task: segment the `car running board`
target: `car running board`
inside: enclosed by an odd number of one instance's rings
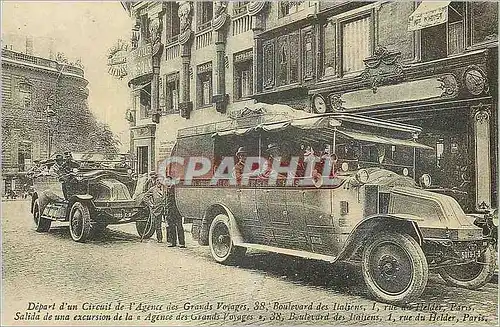
[[[238,246],[258,250],[260,250],[277,253],[293,256],[316,260],[320,260],[333,263],[337,260],[337,257],[319,254],[309,252],[305,251],[288,249],[271,246],[259,244],[247,243],[235,243],[236,246]]]

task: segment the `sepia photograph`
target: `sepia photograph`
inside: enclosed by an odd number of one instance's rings
[[[61,1],[1,1],[1,266],[1,326],[301,326],[498,326],[498,295],[498,47],[498,1],[356,1],[334,0],[308,1]]]

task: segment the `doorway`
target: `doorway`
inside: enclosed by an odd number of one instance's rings
[[[148,173],[148,166],[149,158],[148,153],[149,151],[148,146],[138,146],[137,149],[138,169],[138,174],[143,174]]]

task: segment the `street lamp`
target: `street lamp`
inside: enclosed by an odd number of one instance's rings
[[[47,159],[50,159],[51,155],[52,139],[52,131],[51,126],[53,122],[53,117],[55,116],[55,112],[52,108],[54,103],[53,95],[49,95],[48,99],[47,100],[46,112],[48,128],[48,133],[47,137],[48,143],[48,152]]]

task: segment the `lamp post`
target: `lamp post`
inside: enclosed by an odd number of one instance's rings
[[[52,147],[52,129],[53,117],[55,116],[55,112],[52,107],[54,102],[53,95],[49,95],[48,99],[47,100],[46,112],[47,120],[47,124],[48,128],[47,129],[48,133],[47,137],[48,145],[48,150],[47,159],[50,159],[51,155]]]

